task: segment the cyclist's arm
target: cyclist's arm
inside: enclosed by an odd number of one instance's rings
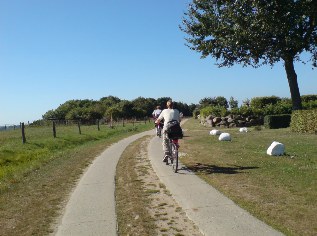
[[[164,118],[162,113],[164,112],[161,112],[159,116],[156,120],[155,123],[158,124],[159,124],[162,119]]]
[[[178,117],[177,119],[180,123],[181,121],[181,116],[179,110],[175,109],[178,111],[178,116],[177,114]]]

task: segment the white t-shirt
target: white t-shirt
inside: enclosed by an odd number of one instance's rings
[[[152,115],[157,118],[161,113],[163,111],[159,109],[157,109],[153,111]]]
[[[174,120],[180,121],[180,114],[178,110],[176,109],[164,109],[161,113],[158,118],[160,120],[164,119],[164,124],[163,131],[165,131],[165,127],[166,127],[168,122]]]

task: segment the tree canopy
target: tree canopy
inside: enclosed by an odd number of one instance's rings
[[[151,117],[153,111],[157,105],[161,105],[162,109],[166,108],[166,102],[172,98],[164,97],[156,99],[139,97],[131,101],[121,99],[117,97],[113,96],[102,97],[99,101],[90,100],[86,99],[82,100],[71,100],[67,101],[54,110],[49,110],[43,115],[43,119],[74,120],[90,121],[104,118],[105,119],[110,119],[125,118],[129,119],[134,118],[139,118]],[[185,103],[179,102],[175,102],[175,108],[179,109],[185,116],[191,116],[193,111],[196,107],[196,105],[192,104],[189,106]]]
[[[201,107],[210,106],[215,106],[224,107],[226,110],[229,106],[228,107],[228,102],[226,98],[222,96],[218,96],[213,98],[209,97],[206,97],[200,100],[199,103]]]
[[[184,15],[183,24],[179,27],[188,35],[187,44],[191,49],[201,53],[203,59],[209,56],[216,58],[218,67],[228,66],[228,67],[237,63],[246,66],[251,66],[256,67],[267,64],[272,65],[283,59],[287,76],[293,105],[293,109],[302,109],[301,100],[297,80],[297,76],[294,67],[294,62],[300,60],[300,55],[303,51],[310,53],[313,68],[317,66],[317,0],[238,0],[234,1],[220,0],[195,0],[189,5],[188,12]]]

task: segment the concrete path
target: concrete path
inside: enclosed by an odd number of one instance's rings
[[[148,148],[150,160],[156,173],[179,204],[185,211],[189,218],[193,220],[204,235],[239,235],[262,235],[260,236],[268,235],[273,236],[282,234],[274,230],[270,227],[253,217],[209,185],[205,183],[192,173],[184,169],[175,174],[172,170],[171,166],[167,166],[162,161],[162,150],[161,139],[155,136],[151,141]],[[117,226],[115,210],[115,172],[117,163],[122,153],[130,143],[146,135],[153,135],[154,130],[141,133],[122,140],[106,149],[90,166],[84,174],[73,192],[68,202],[61,220],[55,233],[54,234],[58,236],[113,236],[117,235]]]
[[[117,226],[115,210],[115,198],[114,194],[115,188],[115,173],[117,163],[122,153],[130,143],[146,135],[153,135],[155,131],[151,130],[143,133],[137,134],[122,140],[114,144],[107,149],[98,157],[94,161],[83,175],[71,196],[66,208],[59,226],[55,235],[60,236],[113,236],[117,235]]]
[[[283,235],[257,219],[244,210],[239,207],[232,201],[223,195],[211,186],[207,184],[194,174],[184,168],[175,173],[173,171],[171,165],[168,166],[162,162],[163,153],[162,148],[161,141],[158,137],[154,137],[151,141],[148,149],[151,162],[154,169],[160,179],[186,213],[189,218],[196,224],[204,235],[214,235],[219,236],[223,235],[242,236],[279,236]]]

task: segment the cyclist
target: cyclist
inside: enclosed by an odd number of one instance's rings
[[[162,111],[160,106],[157,106],[155,110],[152,113],[152,114],[154,121],[158,118]],[[163,124],[156,124],[155,122],[155,127],[157,136],[161,137],[161,135],[159,129],[160,128],[164,127],[163,126]]]
[[[162,145],[163,145],[164,156],[163,161],[166,162],[169,154],[169,138],[167,133],[166,132],[167,123],[173,120],[178,120],[176,121],[180,122],[180,112],[176,109],[173,108],[173,104],[172,100],[168,100],[167,103],[167,109],[165,109],[161,112],[159,116],[156,120],[155,123],[159,125],[160,121],[164,120],[163,135],[163,141]]]
[[[153,118],[156,120],[158,118],[162,111],[160,106],[156,106],[156,108],[152,113]]]

